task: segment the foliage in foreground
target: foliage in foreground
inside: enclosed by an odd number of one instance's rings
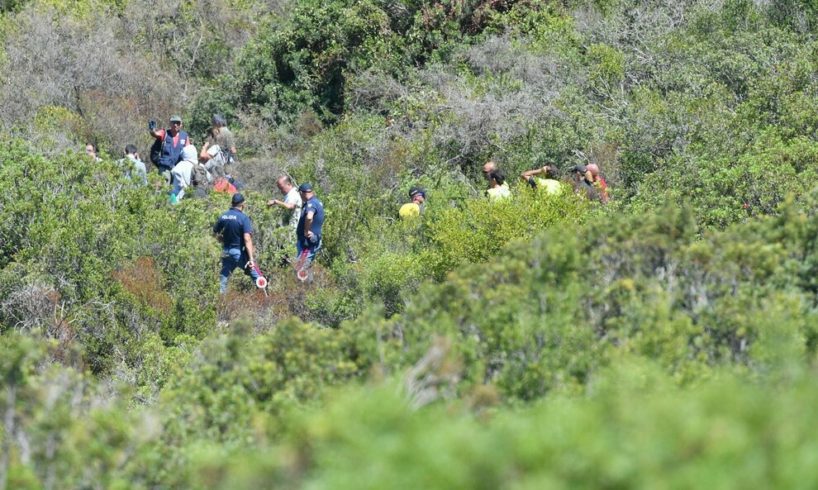
[[[768,437],[767,427],[778,427],[780,407],[815,395],[807,384],[779,385],[814,364],[816,352],[814,265],[816,250],[815,200],[810,198],[782,209],[781,215],[701,236],[685,208],[647,217],[616,218],[607,214],[575,229],[548,230],[524,248],[513,244],[493,262],[466,266],[448,275],[445,282],[423,284],[403,312],[387,319],[375,308],[336,329],[260,316],[234,321],[226,333],[210,332],[202,342],[178,342],[171,348],[146,344],[147,363],[164,382],[154,403],[142,404],[127,384],[108,386],[53,361],[72,352],[57,344],[43,345],[19,335],[4,334],[8,356],[5,408],[12,407],[14,424],[6,429],[15,475],[44,483],[52,473],[64,482],[106,481],[134,486],[249,485],[232,479],[292,481],[295,486],[315,479],[317,486],[349,485],[355,452],[377,451],[369,485],[382,484],[387,475],[440,487],[479,476],[475,460],[485,466],[490,483],[517,467],[516,478],[586,483],[613,481],[643,486],[692,477],[690,471],[660,472],[666,463],[680,457],[694,468],[711,467],[714,480],[728,477],[718,458],[759,459],[772,466],[763,481],[788,481],[790,469],[775,465],[780,450],[800,459],[802,442],[783,439],[764,451],[751,442]],[[663,378],[655,394],[634,395],[628,388],[646,376]],[[110,462],[81,471],[64,461],[93,458],[95,447]],[[651,364],[650,374],[609,372],[622,363]],[[439,475],[422,471],[437,454],[462,468],[443,465]],[[334,411],[327,397],[343,386],[352,394]],[[569,432],[527,439],[533,431],[527,424]],[[417,451],[417,473],[394,468]],[[577,446],[578,461],[560,459],[563,448]],[[67,414],[63,425],[52,425],[51,412]],[[693,418],[665,414],[681,405]],[[400,380],[399,387],[377,388],[385,379]],[[316,412],[306,425],[298,425],[304,410]],[[619,446],[630,435],[645,446]],[[727,434],[712,440],[713,423]],[[519,449],[498,451],[517,439]],[[91,438],[92,442],[76,445],[71,438]],[[774,386],[781,390],[780,398],[766,394]],[[466,411],[491,422],[471,421]],[[657,455],[652,444],[670,445]],[[457,449],[475,451],[461,460]],[[637,408],[647,411],[647,417],[633,417]],[[243,464],[246,451],[257,455]],[[554,453],[554,461],[535,458]],[[488,432],[475,428],[487,422]],[[770,437],[786,437],[786,430]]]
[[[239,445],[228,447],[206,435],[170,452],[166,444],[177,437],[159,424],[171,413],[183,420],[197,414],[172,404],[132,412],[101,400],[99,391],[87,386],[74,374],[48,370],[40,374],[30,373],[30,362],[3,363],[4,374],[16,390],[18,434],[11,452],[9,482],[13,488],[69,487],[118,488],[214,488],[247,489],[270,485],[283,488],[380,488],[387,487],[466,488],[564,488],[609,486],[635,488],[708,485],[734,489],[749,486],[811,488],[818,477],[812,469],[816,447],[810,429],[816,422],[813,407],[818,400],[813,368],[805,368],[801,360],[789,357],[755,380],[728,368],[713,370],[707,379],[682,389],[658,367],[649,362],[621,356],[597,374],[581,394],[560,392],[526,407],[502,406],[489,386],[464,398],[418,407],[408,382],[391,379],[329,392],[319,407],[289,410],[274,416],[263,412],[233,421],[226,412],[223,423],[246,426],[248,434]],[[277,425],[279,436],[269,438],[264,425]],[[180,466],[167,473],[168,458]],[[50,403],[51,411],[43,412],[41,403]]]

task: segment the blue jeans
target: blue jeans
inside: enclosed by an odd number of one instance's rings
[[[241,250],[237,248],[223,249],[222,260],[222,268],[220,274],[220,294],[226,293],[228,280],[234,269],[238,267],[244,270],[245,274],[252,278],[255,285],[255,281],[260,275],[252,268],[246,267],[249,259],[245,250]]]
[[[321,240],[320,238],[314,242],[310,242],[309,240],[305,239],[299,239],[296,244],[297,252],[296,260],[300,259],[302,253],[305,249],[308,250],[307,265],[311,264],[315,257],[317,253],[321,248]]]

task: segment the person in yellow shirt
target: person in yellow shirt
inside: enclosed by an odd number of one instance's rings
[[[489,186],[486,192],[488,198],[492,201],[496,201],[506,199],[511,197],[511,192],[507,182],[505,180],[505,175],[499,170],[494,170],[488,174]]]
[[[425,200],[425,191],[419,187],[414,187],[410,190],[409,194],[411,201],[400,207],[399,216],[404,220],[417,217],[422,213]]]
[[[557,175],[556,168],[552,166],[546,165],[542,167],[525,171],[520,176],[522,180],[526,182],[534,189],[544,193],[550,196],[554,196],[562,194],[564,188],[562,183],[557,180]],[[543,177],[537,177],[541,175]]]

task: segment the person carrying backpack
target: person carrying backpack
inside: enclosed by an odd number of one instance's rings
[[[188,142],[188,134],[182,130],[182,120],[180,116],[175,115],[170,118],[170,128],[162,129],[157,129],[156,125],[156,121],[152,120],[148,122],[148,128],[150,133],[156,140],[151,148],[151,160],[157,167],[161,175],[170,183],[171,181],[171,171],[181,159],[182,152]]]
[[[233,134],[227,127],[225,117],[219,114],[214,114],[212,118],[212,127],[199,156],[200,160],[204,163],[207,170],[217,176],[222,176],[230,172],[228,166],[236,162],[236,153],[235,140]]]

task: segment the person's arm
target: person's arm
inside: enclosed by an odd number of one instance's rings
[[[255,255],[253,242],[252,238],[252,234],[245,232],[243,235],[246,249],[248,254],[248,264],[252,266],[254,263],[253,257]]]
[[[523,172],[520,176],[522,180],[526,181],[530,178],[536,175],[543,174],[547,174],[548,166],[543,166],[543,167],[530,170]]]
[[[289,203],[277,199],[273,199],[268,201],[267,204],[269,206],[277,205],[285,208],[291,211],[295,209],[296,205],[293,203]]]
[[[224,240],[222,232],[222,229],[220,225],[222,221],[217,221],[214,226],[212,230],[213,233],[215,238],[222,244]]]
[[[208,149],[211,145],[209,138],[208,140],[206,140],[199,155],[199,159],[204,162],[205,162],[211,159],[211,157],[209,153],[208,154]]]
[[[150,134],[155,138],[158,139],[163,139],[165,136],[165,130],[161,128],[157,128],[153,130],[149,130]]]
[[[306,215],[305,220],[304,228],[306,237],[311,240],[314,238],[314,234],[311,230],[313,220],[314,216],[314,211],[308,211]]]

